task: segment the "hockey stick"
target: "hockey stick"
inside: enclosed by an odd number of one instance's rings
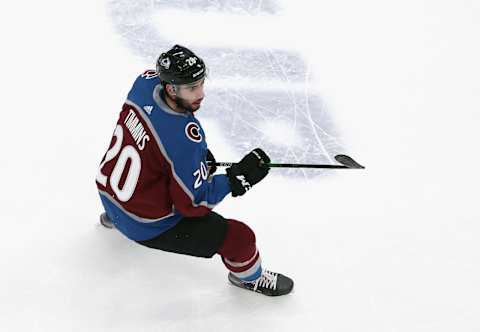
[[[350,157],[346,155],[336,155],[334,159],[342,165],[313,164],[306,164],[284,163],[272,163],[266,164],[270,167],[283,168],[312,168],[335,169],[364,169],[365,167],[359,164],[354,160]],[[228,167],[233,165],[235,163],[229,162],[216,162],[214,166],[224,167]]]

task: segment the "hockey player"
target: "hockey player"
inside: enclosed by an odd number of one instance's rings
[[[254,233],[245,223],[232,219],[227,219],[211,210],[227,195],[231,193],[233,197],[241,196],[268,174],[269,156],[259,148],[254,149],[237,163],[226,169],[226,174],[212,175],[216,171],[214,155],[207,148],[206,137],[201,125],[195,115],[204,97],[204,85],[206,74],[206,67],[202,59],[185,47],[175,45],[172,49],[160,55],[156,64],[156,70],[147,70],[136,79],[123,106],[108,150],[103,158],[96,178],[96,182],[105,211],[99,218],[104,226],[117,229],[128,238],[144,246],[169,252],[207,258],[219,254],[229,273],[228,278],[231,283],[242,288],[272,296],[285,295],[293,289],[293,281],[284,275],[263,269]]]

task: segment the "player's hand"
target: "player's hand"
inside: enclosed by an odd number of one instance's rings
[[[215,164],[216,161],[214,156],[212,153],[208,148],[207,150],[207,154],[206,158],[207,162],[210,162],[206,165],[208,165],[208,174],[209,176],[214,174],[216,172],[217,168],[217,167]]]
[[[242,159],[239,163],[235,164],[228,168],[226,170],[232,190],[232,197],[241,196],[253,186],[265,178],[269,171],[268,163],[270,163],[270,159],[266,153],[260,148],[256,148],[244,157]]]

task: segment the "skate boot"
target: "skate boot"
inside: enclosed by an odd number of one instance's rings
[[[106,213],[102,213],[100,216],[100,222],[104,227],[112,229],[112,228],[116,228],[115,227],[113,223]]]
[[[294,284],[293,280],[281,274],[272,272],[267,270],[263,270],[262,274],[259,278],[254,281],[250,282],[246,282],[241,280],[230,272],[228,276],[229,281],[234,285],[239,287],[266,295],[271,296],[277,296],[284,295],[290,293],[293,288]]]

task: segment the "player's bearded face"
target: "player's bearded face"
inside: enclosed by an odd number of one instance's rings
[[[177,95],[175,99],[174,100],[176,104],[177,108],[187,109],[188,110],[195,111],[199,109],[201,105],[197,104],[193,104],[196,102],[191,102]]]
[[[200,107],[202,101],[204,97],[204,89],[203,91],[204,80],[194,83],[190,85],[185,85],[179,86],[176,96],[174,100],[177,106],[181,108],[190,110],[193,112],[197,111]]]

